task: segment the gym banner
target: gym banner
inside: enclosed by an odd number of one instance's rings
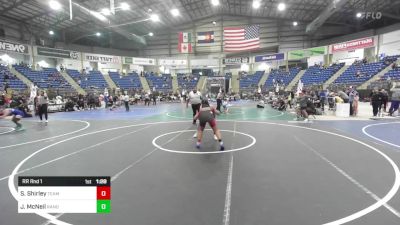
[[[123,63],[126,64],[143,65],[155,65],[155,59],[149,58],[143,58],[127,57],[123,57]]]
[[[330,52],[333,53],[341,51],[349,51],[357,49],[367,48],[375,46],[375,44],[374,37],[368,37],[366,38],[358,39],[346,42],[334,44],[330,45]]]
[[[186,66],[188,62],[188,60],[184,59],[159,59],[158,62],[159,65],[162,66]]]
[[[243,63],[248,63],[250,62],[249,57],[234,57],[230,58],[224,58],[223,60],[223,64],[228,65],[239,65]]]
[[[327,46],[319,46],[321,47],[307,48],[309,49],[297,50],[289,51],[288,54],[288,60],[296,60],[310,57],[315,56],[323,55],[327,54]]]
[[[4,40],[0,40],[0,51],[6,51],[18,53],[24,54],[28,54],[29,52],[29,46],[24,44],[21,44],[13,42],[6,41]]]
[[[271,61],[282,60],[286,57],[284,57],[284,53],[278,53],[274,54],[271,54],[255,56],[255,62],[260,62]]]
[[[87,53],[85,53],[84,56],[84,60],[87,61],[93,62],[108,63],[120,63],[120,58],[119,56],[103,55]]]
[[[79,52],[66,50],[60,49],[51,48],[39,47],[40,46],[36,47],[36,55],[41,56],[57,58],[71,59],[76,60],[80,60],[80,54]]]

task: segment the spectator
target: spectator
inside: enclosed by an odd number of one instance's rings
[[[391,105],[389,111],[389,115],[392,116],[395,111],[399,109],[400,101],[400,88],[396,88],[396,84],[395,83],[393,90],[392,88]]]
[[[379,110],[379,109],[382,104],[382,102],[383,96],[381,92],[379,92],[377,88],[374,88],[371,94],[370,93],[371,100],[371,104],[373,108],[373,117],[377,117]]]
[[[344,91],[340,91],[337,93],[340,98],[345,102],[343,103],[349,103],[349,97]]]
[[[397,64],[394,62],[392,65],[392,70],[398,69],[397,68]]]
[[[367,60],[365,56],[362,61],[363,64],[367,64]]]
[[[354,100],[354,97],[357,96],[358,96],[358,92],[351,86],[350,85],[349,91],[349,95],[350,111],[350,116],[352,116],[354,112],[353,104]]]
[[[353,116],[357,116],[358,114],[359,97],[359,96],[358,92],[357,92],[353,99]]]
[[[384,111],[385,112],[386,112],[388,100],[389,100],[388,93],[385,89],[381,89],[381,91],[380,91],[382,94],[382,103]]]

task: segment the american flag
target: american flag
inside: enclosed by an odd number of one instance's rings
[[[224,50],[230,52],[249,50],[257,49],[260,48],[260,26],[258,25],[250,25],[252,26],[240,27],[228,27],[224,28]]]

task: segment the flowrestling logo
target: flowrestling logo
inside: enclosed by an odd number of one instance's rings
[[[357,17],[362,17],[360,18],[367,19],[378,20],[382,18],[382,13],[380,12],[362,12],[357,14]]]
[[[0,40],[0,50],[7,51],[15,52],[20,53],[28,53],[28,47],[26,45],[14,43]]]

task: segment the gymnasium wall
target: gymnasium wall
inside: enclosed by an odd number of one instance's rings
[[[223,27],[252,25],[259,24],[261,28],[261,49],[258,53],[266,53],[285,52],[290,50],[307,48],[318,45],[317,41],[329,34],[326,34],[324,30],[328,31],[333,29],[320,28],[323,29],[318,34],[311,36],[305,34],[305,24],[300,23],[297,27],[293,27],[292,21],[285,21],[272,19],[258,18],[235,17],[229,16],[224,16],[220,17],[212,17],[177,27],[156,32],[154,36],[148,39],[148,47],[138,51],[141,57],[172,57],[185,56],[178,52],[178,32],[192,32],[192,38],[193,53],[190,57],[200,57],[206,55],[213,55],[220,56],[223,50],[222,41]],[[208,44],[197,44],[196,33],[205,31],[214,31],[214,43]],[[343,29],[333,28],[335,32],[343,33]],[[237,55],[248,56],[248,53],[237,54]],[[212,23],[212,21],[217,21],[216,27]]]

